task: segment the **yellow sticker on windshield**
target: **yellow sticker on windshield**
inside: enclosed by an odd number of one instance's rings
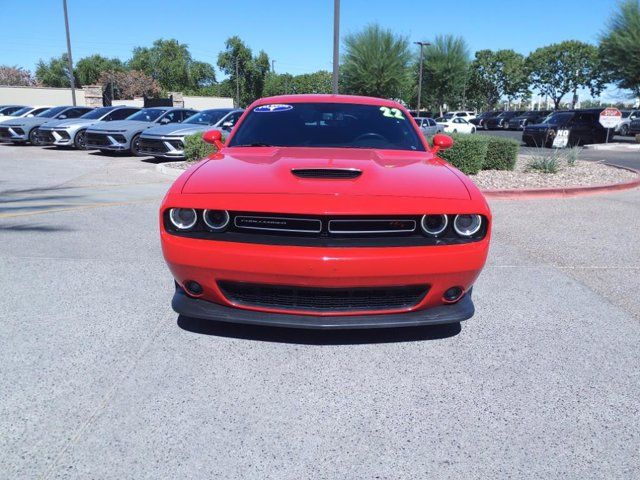
[[[396,108],[391,108],[383,106],[379,108],[381,112],[382,112],[383,116],[391,118],[400,119],[404,119],[404,117],[402,111]]]

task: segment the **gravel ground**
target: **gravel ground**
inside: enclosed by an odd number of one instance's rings
[[[637,178],[636,173],[599,163],[583,161],[578,161],[572,166],[562,163],[558,172],[553,174],[527,171],[527,167],[532,157],[527,155],[520,155],[514,171],[502,171],[492,170],[482,171],[471,177],[478,187],[484,190],[503,189],[519,189],[588,186],[601,185],[626,182]]]

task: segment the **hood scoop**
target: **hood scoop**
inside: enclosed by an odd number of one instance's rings
[[[363,171],[355,168],[294,168],[290,170],[292,174],[298,177],[308,179],[351,179],[359,177]]]

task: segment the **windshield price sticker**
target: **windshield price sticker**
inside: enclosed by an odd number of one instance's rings
[[[287,111],[293,109],[293,106],[288,104],[269,104],[267,105],[262,105],[254,108],[254,112],[261,113],[268,112],[266,113]]]
[[[379,108],[381,109],[380,110],[385,117],[399,119],[404,119],[404,117],[402,111],[396,108],[391,108],[383,106]]]
[[[553,145],[551,145],[555,148],[564,148],[568,145],[569,135],[569,130],[564,129],[562,130],[558,130],[558,132],[556,136],[553,141]]]

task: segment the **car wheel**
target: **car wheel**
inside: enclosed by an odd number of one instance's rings
[[[624,136],[630,135],[629,134],[629,126],[625,124],[626,125],[622,125],[620,129],[619,135]]]
[[[471,132],[473,134],[477,133],[476,132],[476,128],[474,127],[472,127]]]
[[[457,129],[455,129],[451,132],[453,133],[457,133]]]
[[[80,150],[85,150],[87,149],[86,144],[86,130],[80,130],[75,136],[74,141],[74,147]]]
[[[485,131],[488,130],[488,126],[485,122],[483,125],[483,128]]]
[[[41,143],[37,140],[36,133],[36,129],[35,128],[30,131],[28,136],[29,140],[30,143],[35,146],[39,146],[40,144]]]
[[[139,140],[140,134],[136,134],[132,139],[130,145],[130,151],[133,156],[141,156],[140,151]]]

